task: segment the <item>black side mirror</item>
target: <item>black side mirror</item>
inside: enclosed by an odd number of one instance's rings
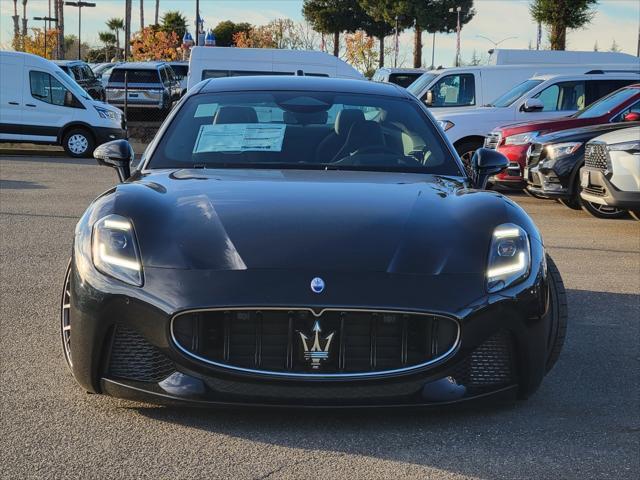
[[[97,147],[94,151],[94,157],[100,165],[109,166],[115,168],[118,174],[119,180],[123,183],[130,175],[130,166],[134,159],[135,155],[133,149],[128,141],[123,139],[119,139],[105,143]]]
[[[522,111],[530,113],[531,112],[538,112],[543,110],[544,106],[543,102],[537,98],[528,98],[524,103],[521,108]]]
[[[484,148],[481,148],[476,150],[472,158],[472,178],[475,188],[484,189],[490,176],[497,174],[508,166],[508,158],[496,150]]]

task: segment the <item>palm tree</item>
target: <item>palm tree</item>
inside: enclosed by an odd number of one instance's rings
[[[12,17],[14,25],[14,35],[13,46],[16,50],[20,50],[19,45],[20,37],[20,33],[19,18],[17,7],[17,0],[13,0],[14,14]]]
[[[116,42],[116,37],[113,33],[109,32],[99,32],[98,36],[100,41],[105,45],[105,62],[109,62],[109,47],[112,47]]]
[[[188,25],[186,17],[178,11],[167,11],[161,20],[161,30],[167,33],[175,32],[180,40],[182,39],[187,29]]]
[[[155,3],[155,22],[154,20],[155,25],[158,25],[159,21],[159,8],[160,0],[156,0]]]
[[[125,37],[124,54],[125,60],[128,60],[130,55],[131,28],[132,3],[132,0],[125,0],[125,23],[124,27],[125,33]]]
[[[120,56],[120,44],[119,31],[124,29],[124,23],[123,19],[119,18],[112,18],[107,21],[106,25],[111,31],[115,32],[116,44],[116,59],[119,60]]]

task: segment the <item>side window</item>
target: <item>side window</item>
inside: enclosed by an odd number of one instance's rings
[[[48,73],[37,71],[30,71],[29,75],[30,79],[30,89],[32,97],[47,103],[60,106],[77,107],[79,103],[68,89],[55,78]]]
[[[209,78],[221,78],[228,77],[229,75],[229,71],[227,70],[204,70],[203,69],[201,81]]]
[[[432,89],[433,97],[432,107],[443,107],[466,106],[475,105],[475,79],[473,74],[459,74],[455,75],[449,75],[445,76],[434,85]]]
[[[585,101],[585,81],[573,81],[569,82],[559,82],[548,87],[534,97],[541,100],[544,106],[543,111],[563,111],[580,110],[586,106]]]
[[[620,80],[609,79],[605,80],[593,80],[587,81],[587,106],[612,92],[635,82],[634,80]]]
[[[640,115],[640,100],[630,106],[626,108],[612,119],[611,121],[614,122],[621,122],[628,113],[636,113]]]
[[[86,65],[82,67],[82,69],[84,78],[89,80],[93,80],[95,79],[95,75],[94,75],[92,70],[87,66]]]
[[[159,70],[160,74],[161,81],[163,84],[167,84],[168,82],[168,77],[167,72],[165,68],[162,68]]]
[[[76,81],[80,81],[85,79],[85,77],[81,67],[79,66],[72,66],[71,69],[73,74],[72,75],[75,79]]]

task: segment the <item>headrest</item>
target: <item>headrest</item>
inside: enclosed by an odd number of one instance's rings
[[[283,116],[284,123],[289,124],[298,124],[302,125],[317,124],[315,125],[322,124],[322,125],[326,124],[328,117],[327,111],[323,111],[308,113],[296,112],[284,111]]]
[[[384,138],[381,126],[376,121],[366,121],[365,120],[354,123],[349,133],[346,144],[349,146],[349,151],[352,152],[364,147],[374,145],[385,145]]]
[[[346,136],[350,131],[354,123],[365,120],[364,115],[362,111],[358,109],[344,109],[339,111],[336,117],[335,126],[335,131],[338,136]]]
[[[222,106],[217,112],[213,121],[214,124],[226,124],[249,123],[258,123],[257,115],[255,111],[252,107],[240,106]]]

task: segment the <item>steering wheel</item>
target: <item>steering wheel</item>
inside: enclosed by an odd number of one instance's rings
[[[360,155],[372,154],[374,153],[381,154],[385,154],[398,155],[398,152],[393,150],[387,146],[378,144],[380,145],[372,145],[360,148],[353,152],[351,156]]]

